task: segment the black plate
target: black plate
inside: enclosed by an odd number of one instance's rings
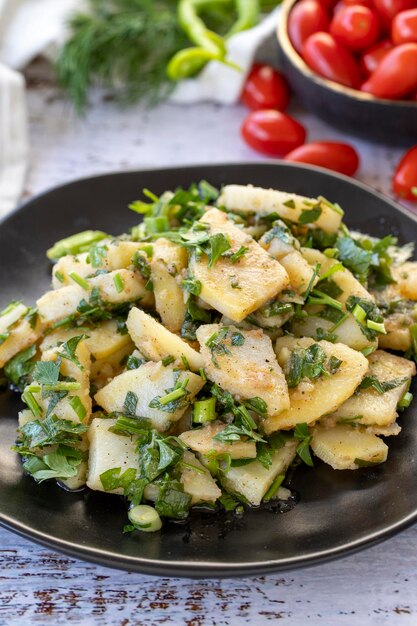
[[[314,470],[298,468],[291,485],[300,495],[300,503],[290,512],[280,514],[264,510],[252,511],[237,519],[195,511],[187,524],[168,524],[162,532],[151,535],[122,533],[126,513],[123,501],[114,496],[89,492],[69,493],[52,484],[35,485],[31,478],[23,475],[19,461],[10,448],[14,440],[19,401],[9,393],[0,396],[0,524],[29,538],[65,553],[109,566],[158,575],[203,576],[251,575],[303,566],[338,557],[373,544],[396,533],[417,520],[417,491],[414,484],[417,471],[417,411],[415,407],[403,414],[404,432],[390,440],[389,461],[382,466],[354,471],[337,472],[317,461]],[[251,183],[283,189],[311,196],[323,195],[345,207],[347,225],[378,236],[394,232],[402,243],[417,239],[417,220],[404,210],[359,183],[318,169],[287,164],[272,164],[204,166],[114,174],[81,180],[52,190],[30,201],[2,223],[0,230],[0,262],[1,306],[16,297],[32,302],[49,287],[50,267],[43,253],[55,240],[76,231],[94,227],[117,235],[136,223],[136,216],[125,207],[146,186],[157,193],[204,178],[217,186],[226,183]]]

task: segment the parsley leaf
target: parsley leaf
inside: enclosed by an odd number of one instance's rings
[[[396,388],[402,385],[409,380],[407,377],[393,379],[388,381],[379,381],[376,377],[372,376],[366,376],[359,385],[358,389],[365,389],[372,388],[381,394]]]
[[[300,215],[298,219],[298,223],[301,225],[304,225],[316,222],[318,220],[322,213],[322,209],[319,207],[318,207],[308,210],[303,210]]]
[[[231,245],[228,239],[225,235],[221,233],[217,233],[209,238],[209,244],[210,246],[208,267],[212,268],[222,254],[231,248]]]
[[[314,466],[310,451],[310,444],[312,437],[309,431],[307,423],[301,423],[297,424],[294,430],[294,438],[300,441],[297,447],[296,451],[298,455],[302,460],[306,464],[311,467]]]
[[[339,260],[361,280],[361,282],[365,282],[367,277],[370,266],[372,262],[372,252],[365,250],[360,246],[350,237],[344,236],[337,239],[335,245],[339,252]]]

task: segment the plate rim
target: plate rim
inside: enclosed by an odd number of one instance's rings
[[[292,570],[317,565],[350,555],[384,541],[404,530],[417,522],[417,509],[398,521],[382,529],[371,532],[356,540],[346,542],[339,546],[311,553],[307,556],[299,555],[278,560],[274,559],[255,562],[244,562],[224,564],[207,561],[196,562],[187,560],[170,561],[120,555],[108,551],[61,539],[34,529],[30,525],[18,522],[2,512],[0,504],[0,526],[23,537],[43,546],[54,549],[68,556],[107,567],[149,575],[188,578],[225,578],[251,576]],[[177,166],[137,168],[105,172],[74,179],[51,187],[23,201],[11,212],[0,219],[0,228],[19,214],[31,209],[32,203],[41,201],[53,192],[87,182],[93,179],[108,178],[134,174],[142,175],[151,172],[186,172],[194,168],[202,172],[223,169],[226,173],[229,168],[238,167],[260,169],[273,166],[317,173],[348,183],[377,198],[417,224],[417,215],[391,198],[356,179],[316,166],[273,160],[266,161],[234,161],[222,163],[201,163]]]

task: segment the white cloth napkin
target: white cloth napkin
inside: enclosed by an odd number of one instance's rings
[[[35,57],[41,55],[53,60],[59,47],[64,43],[67,36],[66,23],[69,15],[75,11],[86,9],[87,0],[0,0],[0,218],[13,208],[22,192],[29,153],[25,107],[24,80],[15,70],[21,70]],[[232,104],[238,100],[246,77],[258,48],[275,30],[278,8],[253,29],[234,35],[228,42],[228,58],[241,67],[241,73],[217,62],[210,62],[196,78],[180,82],[171,96],[171,102],[189,104],[204,101],[212,101],[224,104]]]

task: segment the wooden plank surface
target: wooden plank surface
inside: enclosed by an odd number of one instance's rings
[[[376,547],[341,560],[312,568],[251,579],[195,581],[152,577],[112,570],[75,560],[31,543],[0,528],[0,626],[25,626],[30,624],[116,626],[172,624],[189,626],[284,623],[332,626],[417,625],[417,526]],[[165,105],[154,111],[143,111],[137,106],[121,112],[113,103],[104,101],[101,93],[95,96],[94,106],[83,120],[78,119],[54,88],[47,85],[30,88],[28,97],[32,148],[30,169],[25,197],[40,192],[54,185],[79,177],[101,172],[156,166],[260,159],[239,140],[239,128],[246,111],[241,107],[222,108],[208,104],[190,108]],[[293,109],[308,127],[310,140],[321,138],[352,141],[361,152],[362,162],[359,178],[384,192],[389,193],[391,172],[402,151],[354,140],[330,128],[307,113]]]

